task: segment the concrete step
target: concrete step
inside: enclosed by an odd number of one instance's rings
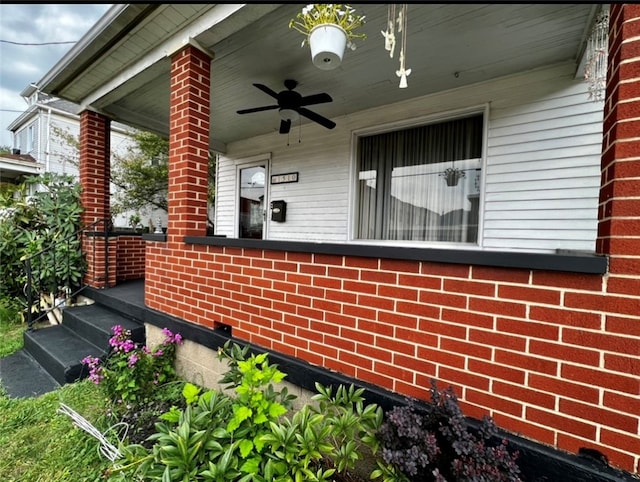
[[[89,356],[104,358],[107,354],[107,349],[99,347],[81,337],[62,324],[25,332],[24,337],[24,348],[60,385],[73,382],[88,376],[87,367],[80,362],[84,357]]]
[[[95,345],[105,350],[109,350],[108,340],[113,336],[112,327],[116,325],[120,325],[124,328],[130,330],[132,340],[137,343],[144,343],[145,339],[145,330],[142,324],[127,318],[99,304],[95,303],[90,305],[67,308],[64,310],[63,321],[63,325],[81,337]]]

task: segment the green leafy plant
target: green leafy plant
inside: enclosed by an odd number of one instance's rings
[[[8,325],[15,324],[21,321],[21,315],[22,305],[17,299],[13,298],[0,298],[0,325]]]
[[[228,343],[219,351],[221,358],[226,358],[230,368],[221,381],[233,389],[234,395],[218,390],[204,391],[192,384],[186,384],[182,393],[187,405],[185,409],[174,408],[161,416],[161,421],[156,424],[157,432],[149,438],[156,443],[149,450],[138,444],[126,445],[120,448],[124,458],[110,473],[111,480],[132,480],[277,482],[324,481],[334,480],[335,475],[353,468],[362,455],[363,444],[375,451],[377,447],[375,435],[382,421],[382,410],[374,404],[364,406],[363,389],[340,386],[335,390],[316,384],[318,392],[313,398],[315,403],[305,405],[290,417],[285,417],[294,398],[285,388],[278,390],[273,386],[286,377],[275,365],[270,364],[266,353],[248,356],[248,349]]]
[[[61,286],[66,292],[80,283],[86,267],[79,237],[74,235],[80,230],[82,209],[80,202],[80,185],[70,176],[51,173],[47,173],[27,178],[20,186],[10,189],[5,189],[0,192],[0,251],[2,255],[0,266],[0,296],[21,300],[22,306],[26,309],[26,298],[25,287],[26,279],[24,259],[39,252],[37,257],[31,259],[30,266],[33,276],[32,296],[36,299],[44,292],[57,294]],[[34,195],[28,195],[28,191],[35,191]]]
[[[289,21],[289,28],[292,28],[305,35],[305,39],[302,44],[303,45],[308,42],[308,36],[312,29],[321,24],[333,24],[342,28],[346,33],[350,48],[355,49],[355,45],[351,41],[356,38],[365,39],[367,34],[358,34],[354,31],[365,23],[365,16],[356,14],[354,8],[347,4],[307,4],[297,16]]]
[[[166,328],[162,330],[164,337],[163,342],[152,350],[143,345],[139,346],[131,338],[131,332],[120,325],[114,325],[112,329],[113,335],[109,341],[111,352],[103,363],[98,357],[87,356],[81,361],[89,368],[89,379],[98,385],[103,386],[110,401],[116,406],[126,406],[129,410],[133,406],[149,400],[156,387],[162,384],[173,380],[175,376],[174,362],[177,345],[182,344],[182,338],[180,334],[174,334]]]
[[[141,219],[140,214],[136,213],[129,216],[129,224],[132,229],[137,230],[140,226]]]

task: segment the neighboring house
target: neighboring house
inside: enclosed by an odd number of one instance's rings
[[[78,111],[80,107],[76,104],[44,93],[34,84],[30,84],[20,94],[28,104],[28,108],[7,127],[13,134],[13,152],[30,156],[39,162],[39,171],[30,173],[51,172],[70,175],[79,177],[77,148],[69,143],[60,133],[78,138],[80,132]],[[110,134],[110,144],[111,152],[125,153],[127,148],[133,144],[130,135],[132,129],[123,124],[112,123]],[[150,209],[142,221],[146,227],[150,218],[155,226],[159,215],[166,226],[166,212]],[[128,227],[131,213],[123,213],[113,219],[115,227]],[[111,192],[116,192],[118,188],[111,183]]]
[[[12,153],[0,153],[0,184],[4,183],[19,184],[26,176],[38,174],[43,166],[36,161],[31,155],[25,154],[20,154],[18,150],[14,149]]]
[[[640,5],[611,4],[608,84],[603,101],[589,100],[582,70],[590,33],[602,6],[591,4],[409,4],[405,66],[412,69],[407,89],[398,89],[397,58],[390,59],[380,32],[387,26],[387,4],[357,4],[357,10],[367,16],[366,39],[333,71],[318,70],[289,23],[301,6],[290,4],[131,4],[113,6],[95,26],[38,84],[43,91],[82,105],[81,130],[92,143],[81,144],[81,162],[92,175],[80,176],[87,196],[86,223],[108,216],[109,153],[99,148],[112,120],[170,136],[168,233],[146,236],[145,303],[149,308],[182,319],[181,333],[206,346],[206,334],[222,328],[243,340],[338,375],[373,384],[399,395],[427,398],[430,378],[455,387],[466,413],[474,417],[491,414],[502,428],[576,454],[581,447],[602,451],[613,465],[637,473],[640,461],[640,163],[638,49]],[[308,108],[337,123],[331,130],[302,118],[284,135],[278,132],[281,121],[276,109],[240,115],[237,110],[273,105],[276,100],[255,82],[279,93],[286,78],[299,81],[295,91],[305,96],[326,92],[334,101]],[[215,236],[206,236],[206,167],[209,150],[218,153]],[[446,168],[463,169],[466,177],[447,185]],[[158,331],[150,319],[147,332]]]

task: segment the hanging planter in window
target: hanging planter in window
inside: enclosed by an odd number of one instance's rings
[[[465,177],[466,175],[465,171],[458,168],[450,167],[452,168],[448,168],[443,172],[439,175],[444,177],[448,187],[453,187],[458,185],[460,179]]]

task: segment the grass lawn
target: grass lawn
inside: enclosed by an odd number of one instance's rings
[[[26,328],[25,324],[7,322],[4,319],[0,318],[0,358],[5,357],[23,347],[23,333]]]
[[[97,451],[98,442],[73,424],[70,418],[57,412],[60,402],[64,402],[101,429],[105,419],[105,405],[102,392],[88,380],[63,387],[55,391],[36,398],[14,399],[8,398],[0,387],[0,480],[4,482],[57,482],[61,481],[86,482],[103,480],[101,472],[111,464],[100,456]],[[0,321],[0,357],[7,356],[22,347],[22,335],[25,325]]]

